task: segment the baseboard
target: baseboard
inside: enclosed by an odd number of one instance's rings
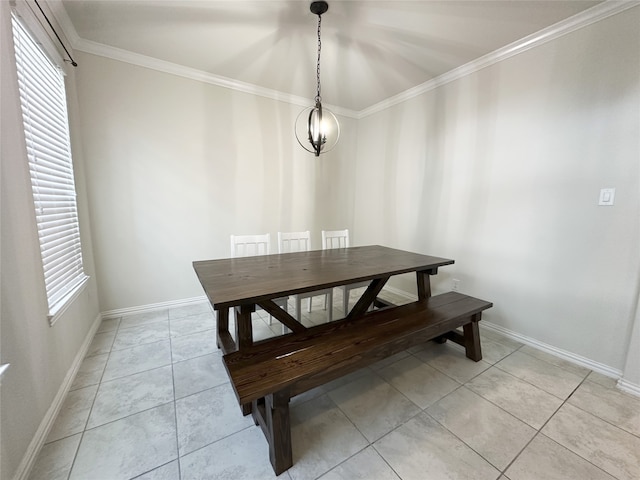
[[[632,383],[622,378],[617,381],[617,387],[621,390],[632,395],[640,397],[640,385]]]
[[[622,376],[622,372],[609,366],[558,348],[544,343],[534,339],[489,322],[483,321],[482,323],[485,328],[492,330],[507,337],[525,344],[580,366],[612,378],[618,379]]]
[[[30,474],[38,454],[43,446],[57,416],[76,376],[82,362],[88,350],[102,320],[102,316],[98,314],[95,319],[68,371],[51,405],[40,424],[12,480],[27,480]]]
[[[202,303],[208,302],[207,296],[201,296],[185,299],[151,304],[134,307],[130,307],[105,311],[101,313],[103,319],[122,316],[137,313],[144,313],[156,311],[174,307],[179,307]]]

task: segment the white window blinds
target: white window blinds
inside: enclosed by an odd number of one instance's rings
[[[70,143],[66,99],[63,74],[48,58],[17,19],[13,16],[12,21],[19,88],[28,158],[48,303],[50,320],[65,307],[87,278],[83,269],[73,170]]]

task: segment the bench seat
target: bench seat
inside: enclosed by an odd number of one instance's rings
[[[482,312],[493,305],[489,302],[455,292],[450,292],[418,302],[396,307],[385,307],[368,313],[355,321],[338,321],[310,328],[304,331],[257,343],[251,347],[225,355],[224,363],[240,405],[251,403],[254,419],[262,428],[269,442],[271,462],[277,475],[292,466],[288,405],[290,398],[406,349],[433,339],[444,341],[448,339],[465,346],[467,357],[479,362],[481,354],[478,324]],[[463,334],[458,331],[459,327],[463,327]]]

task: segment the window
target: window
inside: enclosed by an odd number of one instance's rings
[[[88,278],[85,274],[83,268],[69,132],[65,89],[63,73],[51,61],[14,15],[12,20],[19,88],[28,158],[49,312],[49,320],[52,325],[66,307],[80,291]]]

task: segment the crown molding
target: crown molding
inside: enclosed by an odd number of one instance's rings
[[[58,21],[75,50],[107,58],[198,81],[209,84],[304,107],[311,106],[312,102],[310,98],[302,97],[274,90],[196,69],[118,48],[81,38],[75,29],[62,4],[61,0],[51,0],[51,11]],[[357,118],[359,112],[337,106],[327,104],[326,106],[335,114],[347,117]]]
[[[428,81],[359,111],[344,108],[334,105],[327,105],[335,114],[358,119],[364,118],[473,73],[599,21],[629,9],[640,5],[640,0],[606,0],[600,4],[532,34]],[[50,0],[51,9],[74,49],[108,58],[242,92],[305,107],[310,105],[310,99],[290,94],[198,70],[81,38],[77,33],[60,0]]]
[[[79,51],[96,55],[170,74],[237,91],[305,107],[311,106],[310,98],[302,97],[259,86],[192,68],[125,50],[80,38],[75,47]],[[326,106],[336,114],[348,117],[357,118],[358,112],[332,105]]]
[[[602,3],[512,43],[417,86],[409,89],[358,112],[358,120],[408,100],[497,63],[522,53],[604,19],[636,6],[640,5],[640,0],[607,0]]]
[[[290,94],[244,82],[166,61],[80,38],[75,48],[80,51],[112,59],[166,73],[229,89],[305,107],[311,106],[311,99]],[[336,106],[326,105],[336,114],[354,118],[358,117],[358,112]]]

